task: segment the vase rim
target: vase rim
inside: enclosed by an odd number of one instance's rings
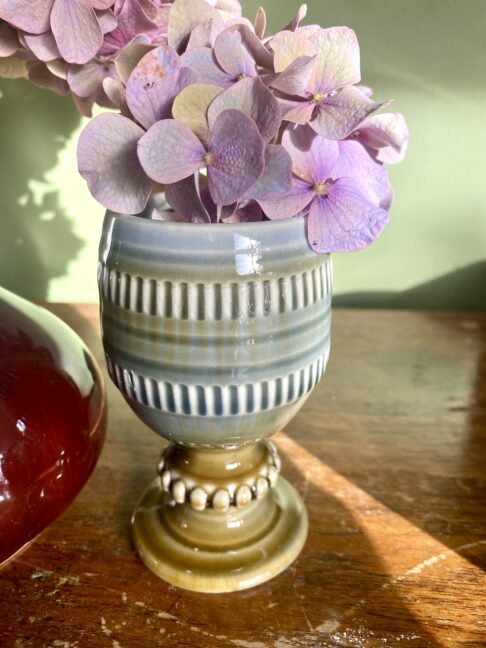
[[[307,215],[299,215],[280,219],[264,221],[256,221],[244,223],[187,223],[176,221],[165,221],[149,218],[148,215],[153,208],[166,209],[168,205],[163,194],[152,195],[144,210],[137,214],[122,214],[108,209],[105,215],[117,218],[136,218],[137,225],[143,227],[158,227],[162,224],[166,231],[173,230],[183,230],[187,232],[195,232],[194,227],[200,232],[209,226],[212,226],[210,231],[212,235],[219,236],[223,236],[229,233],[246,233],[253,232],[257,227],[257,231],[261,228],[284,229],[293,228],[300,229],[302,228],[307,229]],[[218,226],[216,231],[214,225]]]
[[[268,229],[271,227],[277,229],[297,228],[295,229],[307,228],[308,215],[299,215],[288,218],[275,220],[235,223],[196,223],[172,221],[162,221],[144,217],[142,212],[138,214],[121,214],[107,209],[106,215],[118,219],[126,220],[131,219],[136,219],[137,226],[142,227],[158,227],[162,226],[167,230],[173,230],[172,234],[178,231],[186,233],[191,231],[195,231],[194,228],[201,230],[210,227],[215,236],[221,236],[230,233],[253,232],[257,229],[264,228]]]

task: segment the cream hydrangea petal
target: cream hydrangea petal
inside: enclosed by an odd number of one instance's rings
[[[360,70],[360,52],[358,42],[354,31],[346,27],[335,27],[327,29],[321,29],[309,37],[316,48],[317,54],[314,83],[314,91],[325,94],[338,88],[360,82],[361,77]]]
[[[315,44],[301,33],[289,31],[282,31],[275,35],[271,40],[269,44],[274,53],[274,68],[277,73],[282,72],[297,59],[303,56],[312,58],[317,54],[317,50]]]
[[[116,69],[119,77],[122,82],[126,84],[130,75],[143,57],[150,51],[154,49],[152,45],[144,39],[143,41],[139,38],[137,38],[121,49],[118,52],[114,60]]]
[[[174,118],[186,124],[191,130],[201,141],[206,142],[209,140],[209,130],[207,118],[207,112],[209,107],[214,100],[222,91],[220,87],[209,84],[199,83],[188,85],[176,98],[172,108],[172,113]]]
[[[168,42],[169,46],[177,50],[185,47],[192,31],[199,25],[205,24],[210,21],[216,12],[208,3],[203,0],[175,0],[172,5],[170,10],[168,28]]]

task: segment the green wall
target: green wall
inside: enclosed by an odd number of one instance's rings
[[[406,115],[412,137],[407,160],[390,171],[396,194],[390,224],[379,241],[366,250],[350,255],[334,255],[336,303],[350,305],[486,310],[486,45],[486,1],[474,0],[310,0],[308,21],[330,26],[344,24],[356,29],[362,50],[363,82],[374,87],[376,99],[395,98],[395,108]],[[0,283],[31,298],[61,301],[95,301],[96,250],[103,210],[90,196],[82,180],[77,176],[75,157],[76,140],[83,123],[75,113],[69,98],[60,98],[29,86],[25,81],[2,81],[0,85],[0,163],[1,174],[0,215]],[[266,4],[271,32],[286,24],[298,6],[291,0],[272,0]],[[259,2],[247,0],[243,4],[247,15],[253,16]]]

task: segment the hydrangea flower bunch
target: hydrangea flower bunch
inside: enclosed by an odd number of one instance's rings
[[[408,131],[401,113],[376,113],[391,102],[374,102],[371,89],[361,85],[359,46],[354,32],[346,27],[302,26],[307,7],[303,4],[294,19],[277,35],[265,37],[266,15],[260,7],[253,23],[243,17],[238,0],[113,0],[0,0],[0,56],[24,60],[31,80],[72,93],[81,111],[89,114],[94,103],[117,109],[93,118],[81,134],[78,149],[79,170],[94,197],[107,208],[125,214],[141,213],[153,192],[162,190],[173,212],[159,213],[158,218],[197,223],[230,223],[280,219],[308,214],[309,245],[318,252],[350,251],[366,247],[379,235],[387,222],[393,195],[384,164],[401,162],[407,149]]]

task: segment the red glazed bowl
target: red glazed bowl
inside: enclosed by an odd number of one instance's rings
[[[0,288],[0,566],[18,553],[57,517],[75,498],[93,471],[102,448],[106,425],[105,393],[101,373],[92,355],[77,335],[64,323],[46,310]]]

